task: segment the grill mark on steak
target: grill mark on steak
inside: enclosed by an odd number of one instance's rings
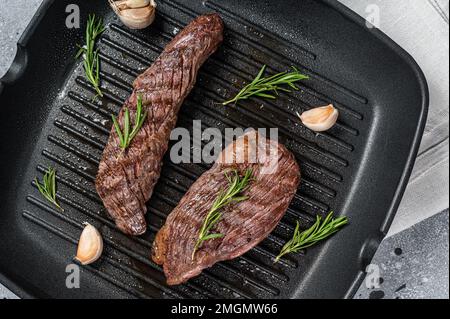
[[[300,180],[300,169],[293,155],[284,146],[279,143],[258,135],[255,131],[251,131],[230,144],[221,154],[212,168],[201,176],[191,187],[175,208],[169,215],[164,225],[158,233],[153,244],[152,259],[158,264],[162,265],[169,285],[175,285],[180,284],[201,273],[203,269],[210,267],[218,262],[235,258],[243,254],[254,247],[270,234],[284,215],[297,190]],[[253,180],[245,191],[243,195],[248,196],[247,200],[224,207],[222,211],[222,218],[213,231],[226,236],[203,242],[192,261],[192,253],[204,220],[218,195],[219,191],[227,189],[229,183],[224,173],[234,168],[243,175],[247,168],[253,169]],[[235,162],[242,154],[246,154],[245,159],[251,158],[249,154],[256,154],[253,161]],[[232,160],[229,164],[224,160],[226,154],[232,154]],[[263,144],[270,153],[265,157],[262,149]]]
[[[145,215],[147,210],[146,203],[151,197],[154,187],[160,175],[163,157],[168,148],[170,133],[176,124],[178,111],[184,100],[194,86],[199,68],[211,54],[215,52],[223,38],[223,24],[221,18],[216,14],[211,14],[198,17],[176,36],[167,46],[153,65],[136,78],[133,84],[133,92],[124,105],[118,116],[118,121],[123,128],[124,110],[126,106],[130,112],[131,126],[134,125],[137,97],[142,96],[144,110],[148,111],[147,119],[127,150],[122,152],[118,135],[113,127],[101,160],[96,181],[96,189],[110,215],[115,221],[119,229],[127,234],[140,235],[146,231]]]

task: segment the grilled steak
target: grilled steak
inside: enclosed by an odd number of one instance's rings
[[[169,285],[174,285],[182,283],[195,276],[199,275],[203,269],[210,267],[218,262],[235,258],[243,254],[258,244],[275,228],[287,209],[297,189],[300,179],[300,170],[294,157],[284,146],[264,137],[258,135],[254,130],[238,139],[223,151],[212,168],[201,176],[192,186],[168,217],[165,224],[158,233],[153,245],[152,258],[156,263],[162,265]],[[226,206],[222,211],[222,217],[212,232],[225,235],[225,237],[204,241],[192,260],[192,253],[204,220],[220,191],[228,188],[228,181],[225,174],[231,170],[237,170],[242,176],[249,167],[253,172],[253,180],[242,195],[249,196],[247,200]]]
[[[118,117],[118,121],[123,128],[124,110],[126,106],[130,111],[131,127],[134,123],[138,95],[142,96],[144,108],[148,113],[145,123],[139,132],[125,152],[121,150],[117,133],[113,127],[101,160],[96,181],[96,188],[108,211],[120,230],[127,234],[138,235],[146,232],[146,222],[144,216],[147,210],[146,203],[152,195],[153,189],[160,175],[163,157],[167,149],[171,130],[175,127],[179,109],[184,100],[194,86],[199,68],[212,53],[217,49],[223,38],[223,24],[221,18],[216,14],[211,14],[198,17],[173,39],[153,65],[137,78],[134,83],[134,91],[124,105]]]

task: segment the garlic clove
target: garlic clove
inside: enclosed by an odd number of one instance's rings
[[[142,29],[147,27],[152,24],[155,18],[156,4],[154,0],[123,0],[117,1],[109,0],[111,6],[115,12],[119,17],[124,25],[132,29]]]
[[[93,226],[87,223],[80,237],[77,250],[77,254],[75,258],[78,261],[83,265],[87,265],[92,263],[99,259],[102,253],[103,249],[103,242],[102,237],[98,230]]]
[[[151,0],[121,0],[119,1],[115,1],[115,5],[121,10],[127,9],[140,8],[149,6],[151,4]]]
[[[328,130],[335,125],[339,116],[339,112],[331,103],[330,105],[316,108],[306,111],[300,115],[298,115],[303,124],[310,129],[316,132],[323,132]]]
[[[124,24],[128,27],[132,29],[142,29],[148,27],[154,21],[155,15],[155,9],[151,6],[147,7],[134,9],[130,9],[124,10],[120,12],[119,17]]]

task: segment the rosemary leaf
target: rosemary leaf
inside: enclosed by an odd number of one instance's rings
[[[116,131],[118,135],[120,146],[122,150],[126,150],[128,148],[132,141],[136,136],[143,125],[147,116],[147,112],[143,112],[142,97],[138,95],[137,102],[137,107],[135,115],[135,119],[133,128],[130,133],[130,128],[131,124],[130,119],[130,112],[128,108],[125,108],[124,112],[123,125],[123,132],[118,121],[115,116],[112,116],[112,120]]]
[[[55,169],[49,167],[45,173],[43,177],[43,179],[42,183],[39,182],[37,178],[35,178],[35,182],[38,189],[42,196],[48,201],[54,205],[59,209],[63,211],[63,210],[60,205],[56,199],[56,173]]]
[[[99,49],[95,50],[95,44],[98,37],[105,29],[102,18],[97,18],[94,13],[89,16],[86,28],[85,41],[85,46],[79,46],[78,45],[79,49],[75,57],[77,59],[82,55],[84,60],[83,62],[84,70],[87,78],[89,82],[93,85],[97,95],[103,97],[103,94],[100,88],[100,66]]]
[[[258,74],[252,82],[244,87],[234,98],[222,103],[224,106],[232,103],[236,103],[240,100],[245,100],[255,96],[270,99],[277,99],[278,91],[287,92],[291,92],[291,89],[298,90],[298,87],[294,84],[297,82],[309,78],[308,76],[301,74],[294,66],[291,72],[284,72],[273,75],[269,77],[262,77],[266,69],[266,64],[261,69]],[[290,87],[290,89],[281,86],[283,85]]]
[[[336,219],[333,218],[333,212],[330,212],[327,216],[322,222],[321,216],[317,216],[316,221],[313,226],[306,230],[300,233],[300,226],[298,221],[292,238],[285,244],[276,258],[275,263],[279,261],[284,255],[292,253],[296,253],[317,243],[331,236],[340,230],[344,226],[349,223],[347,217],[340,217]]]
[[[201,247],[202,243],[208,240],[224,237],[224,234],[216,233],[211,233],[211,231],[218,223],[222,217],[221,209],[230,204],[244,201],[249,198],[245,196],[239,196],[247,187],[252,177],[252,169],[247,169],[243,177],[240,176],[236,170],[232,171],[232,175],[225,173],[225,176],[229,183],[227,191],[220,191],[205,219],[199,232],[198,238],[193,250],[192,259],[193,260],[198,249]]]

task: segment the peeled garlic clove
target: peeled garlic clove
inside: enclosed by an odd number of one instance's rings
[[[102,253],[103,249],[103,241],[101,235],[97,229],[93,226],[87,223],[82,233],[78,245],[77,254],[75,258],[77,260],[83,265],[87,265],[92,263],[99,259]]]
[[[339,116],[339,112],[331,103],[330,105],[316,108],[306,111],[299,116],[300,119],[305,126],[312,130],[316,132],[323,132],[328,130],[335,125]]]

